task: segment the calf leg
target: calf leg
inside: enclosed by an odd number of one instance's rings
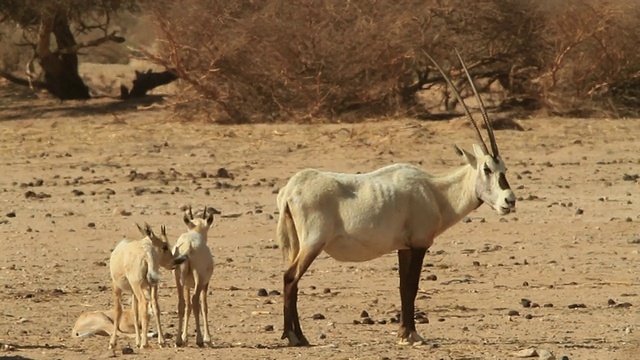
[[[194,316],[194,320],[196,333],[196,345],[200,347],[204,346],[202,333],[200,325],[201,306],[200,305],[200,297],[202,290],[202,285],[198,281],[196,277],[195,288],[194,293],[192,297],[191,304]],[[196,275],[198,274],[194,274],[194,279]]]
[[[122,316],[122,303],[121,305],[122,290],[114,285],[112,292],[113,292],[114,308],[114,313],[115,311],[113,323],[114,327],[110,337],[109,349],[114,349],[116,345],[119,326]]]
[[[210,346],[212,345],[210,332],[209,328],[208,317],[208,306],[207,295],[209,283],[203,285],[202,295],[201,293],[202,316],[203,320],[202,319],[204,330],[204,343]]]
[[[400,286],[401,308],[401,321],[398,336],[401,344],[411,344],[425,340],[416,332],[414,315],[415,307],[415,300],[417,293],[419,284],[420,274],[424,257],[427,249],[404,249],[398,251]]]
[[[289,346],[310,346],[309,342],[305,337],[301,329],[297,307],[298,283],[300,279],[308,269],[317,256],[321,253],[322,247],[314,249],[302,249],[298,255],[284,275],[284,331],[281,339],[287,338],[289,342]]]
[[[182,330],[182,335],[181,335],[185,342],[187,342],[188,334],[188,325],[191,314],[192,305],[191,301],[190,292],[190,288],[187,286],[183,286],[184,297],[185,301],[185,309],[183,325]]]
[[[185,304],[184,287],[181,279],[180,268],[174,269],[174,274],[178,296],[178,321],[177,334],[176,338],[175,343],[178,347],[182,346],[186,340],[186,337],[183,337],[182,331],[183,327],[185,311]]]
[[[140,328],[139,307],[138,299],[135,295],[135,291],[131,296],[131,301],[132,305],[133,315],[135,327],[134,326],[135,332],[135,341],[136,347],[140,347],[141,343],[140,336]]]
[[[139,348],[143,348],[148,346],[148,338],[147,336],[149,328],[148,306],[148,302],[146,298],[145,293],[139,285],[140,284],[132,284],[132,288],[134,295],[131,299],[136,299],[137,303],[137,306],[134,310],[134,317],[136,324],[141,323],[141,329],[136,325],[136,344]]]
[[[151,287],[151,304],[154,314],[156,326],[156,330],[158,335],[158,342],[160,346],[164,346],[165,344],[164,334],[162,330],[160,319],[160,310],[158,302],[158,287],[159,286],[155,285]],[[147,336],[148,332],[143,333]],[[147,312],[142,315],[146,316]]]

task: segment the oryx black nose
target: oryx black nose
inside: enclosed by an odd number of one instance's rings
[[[506,198],[505,201],[510,207],[515,207],[516,201],[516,199],[514,198]]]

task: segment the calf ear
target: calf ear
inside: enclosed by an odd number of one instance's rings
[[[214,218],[214,217],[213,213],[210,213],[207,219],[207,226],[211,226],[213,222]]]
[[[153,232],[150,226],[146,222],[145,225],[145,234],[151,238],[155,237]]]
[[[137,223],[135,224],[142,236],[147,236],[144,229],[138,224]]]
[[[474,169],[477,168],[477,161],[476,157],[472,154],[463,149],[459,148],[458,146],[454,145],[455,150],[458,155],[464,157],[468,164],[471,165]],[[474,146],[474,151],[475,149],[475,144]]]

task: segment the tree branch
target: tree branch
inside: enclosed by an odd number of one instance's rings
[[[0,77],[4,78],[9,81],[16,84],[30,87],[40,89],[46,89],[47,85],[43,82],[39,81],[29,81],[29,80],[18,77],[9,72],[4,71],[0,71]]]
[[[50,38],[52,31],[53,33],[54,17],[49,15],[47,18],[43,17],[41,21],[38,36],[37,54],[40,59],[44,59],[51,55],[50,46]]]
[[[123,43],[126,38],[116,35],[117,31],[113,31],[113,32],[102,37],[98,38],[85,42],[78,43],[70,47],[60,49],[54,54],[72,54],[77,53],[80,49],[89,47],[93,47],[98,46],[104,43],[111,41],[118,43]]]

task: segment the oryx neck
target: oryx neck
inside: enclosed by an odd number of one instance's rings
[[[442,225],[439,234],[456,223],[480,206],[482,202],[477,196],[474,182],[474,169],[469,165],[464,165],[449,172],[436,175],[433,178],[433,184],[437,193],[436,196],[439,206],[442,211]]]

